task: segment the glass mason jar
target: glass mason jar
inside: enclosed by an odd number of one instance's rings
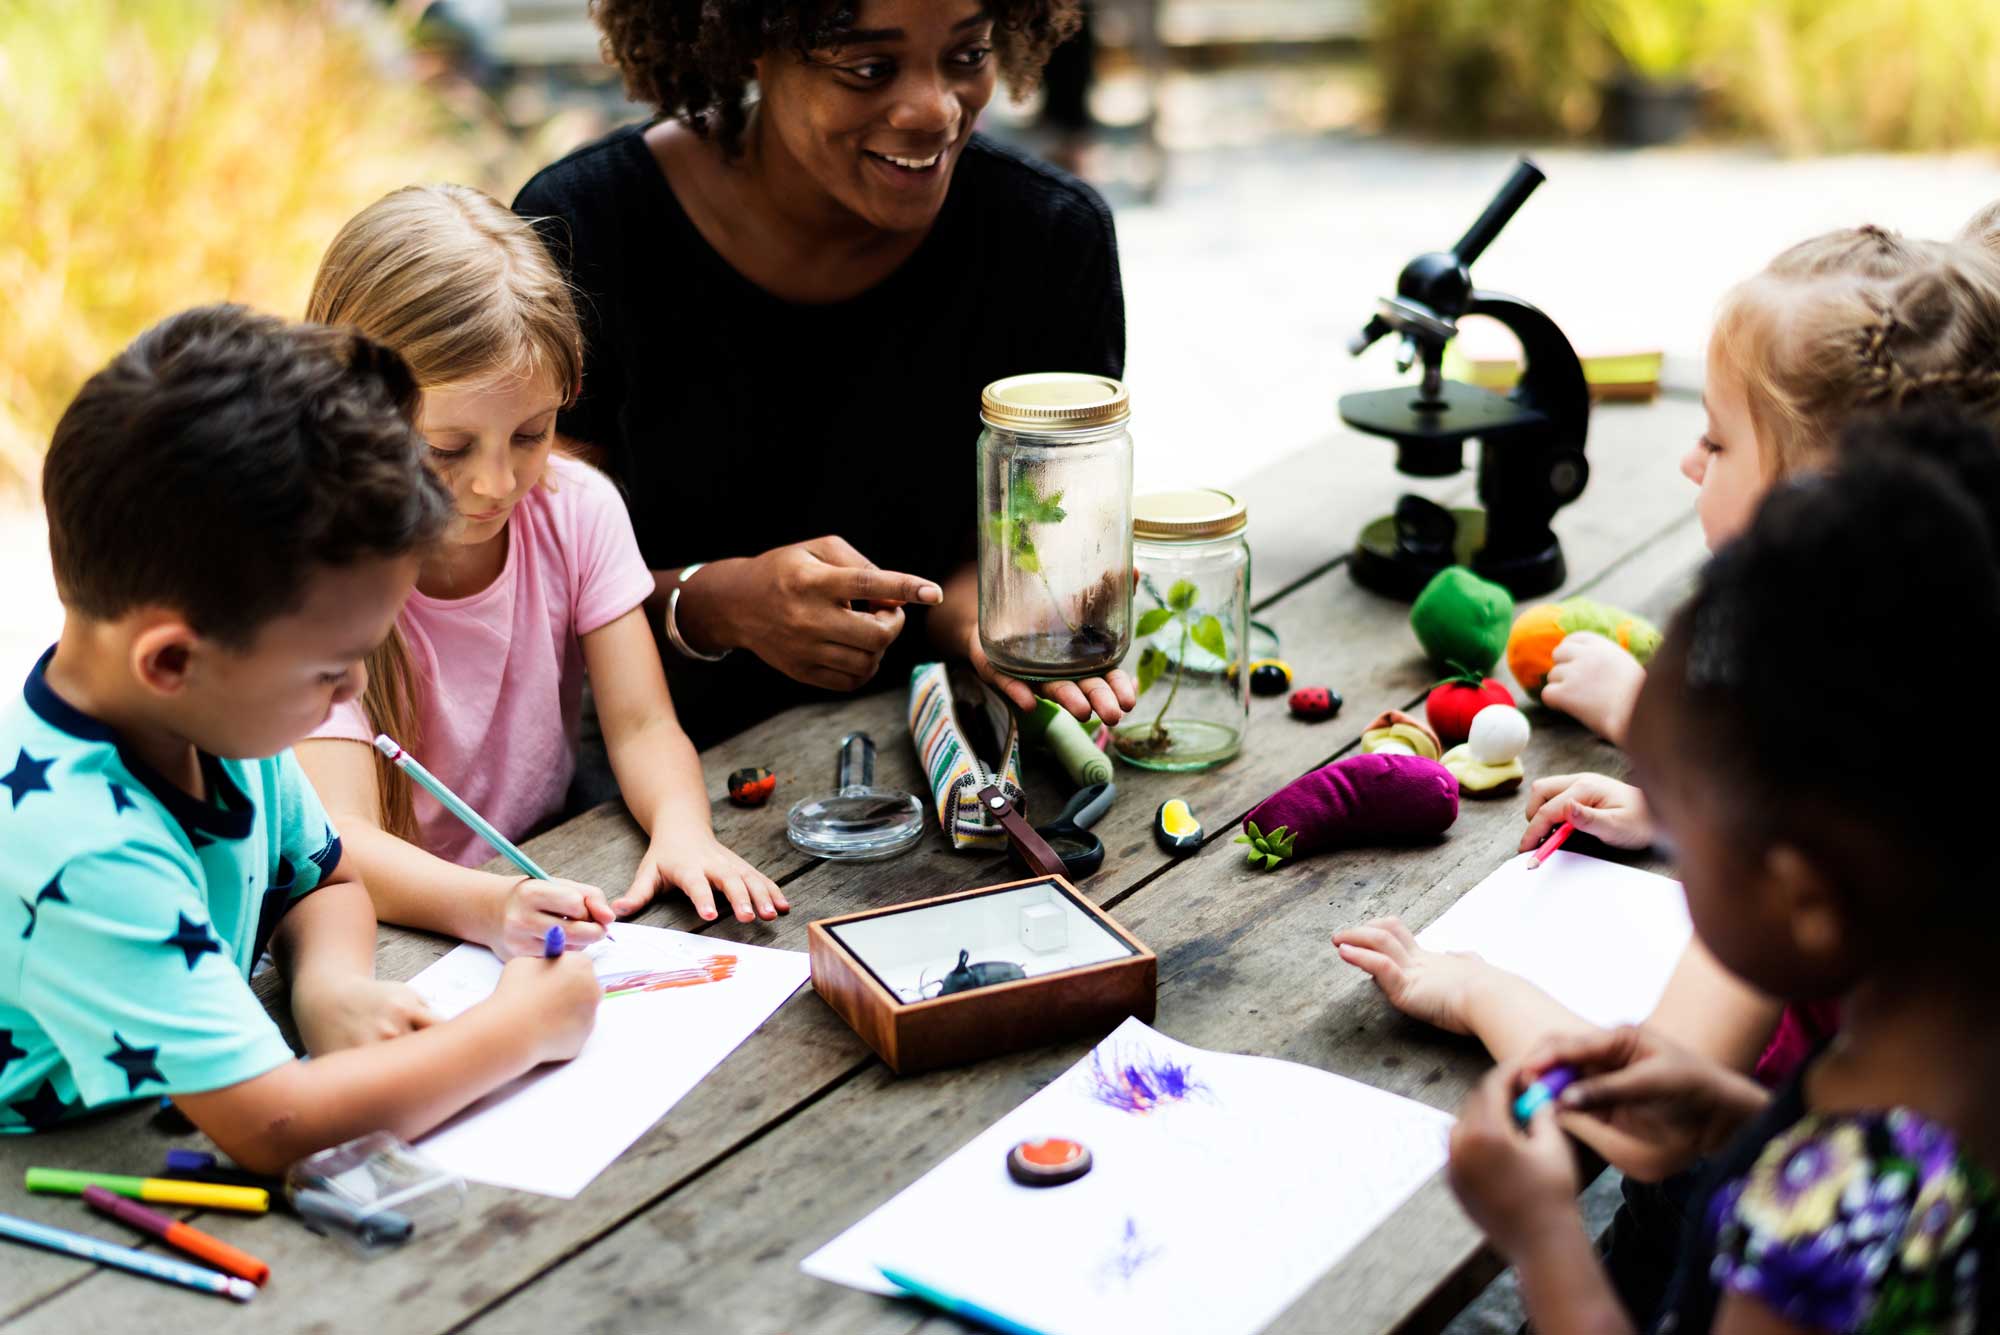
[[[1131,514],[1132,443],[1127,428],[1130,404],[1125,386],[1110,377],[1070,373],[1035,373],[994,382],[982,392],[983,431],[978,441],[979,567],[979,635],[984,652],[997,671],[1028,680],[1062,680],[1101,675],[1122,661],[1130,645],[1133,538]]]
[[[1246,648],[1250,635],[1250,557],[1245,504],[1218,490],[1188,490],[1143,496],[1134,501],[1137,624],[1131,670],[1140,696],[1137,706],[1113,732],[1112,745],[1123,760],[1143,768],[1171,771],[1200,771],[1224,763],[1240,751],[1250,711]]]

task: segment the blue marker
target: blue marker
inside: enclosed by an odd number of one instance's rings
[[[559,923],[549,928],[544,939],[544,958],[555,959],[562,956],[566,948],[566,939],[564,929]]]
[[[883,1276],[911,1296],[926,1302],[946,1312],[1007,1335],[1044,1335],[1039,1331],[975,1304],[948,1295],[900,1272],[878,1265],[878,1269]]]
[[[1553,1101],[1578,1078],[1578,1073],[1568,1065],[1556,1065],[1544,1071],[1515,1101],[1513,1115],[1520,1126],[1526,1127],[1537,1110]]]
[[[89,1236],[0,1213],[0,1238],[21,1242],[68,1254],[91,1262],[245,1302],[257,1295],[257,1286],[246,1280],[163,1256],[117,1245]]]

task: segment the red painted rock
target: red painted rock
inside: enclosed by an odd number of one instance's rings
[[[1320,721],[1334,716],[1342,706],[1343,700],[1339,694],[1326,687],[1305,687],[1293,692],[1289,698],[1289,708],[1293,715],[1308,721]]]
[[[775,789],[776,777],[770,769],[763,767],[749,767],[732,772],[727,779],[727,789],[732,802],[743,807],[760,807],[766,803]]]

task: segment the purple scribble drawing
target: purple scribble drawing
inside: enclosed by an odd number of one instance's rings
[[[1100,1265],[1096,1275],[1097,1287],[1101,1290],[1117,1284],[1129,1290],[1134,1279],[1163,1249],[1156,1246],[1149,1247],[1138,1231],[1135,1220],[1128,1216],[1120,1243]]]
[[[1102,1047],[1093,1052],[1091,1068],[1085,1075],[1090,1096],[1106,1106],[1133,1114],[1146,1114],[1163,1105],[1186,1102],[1198,1098],[1213,1104],[1217,1099],[1205,1083],[1194,1078],[1190,1066],[1140,1050],[1135,1054],[1109,1052]]]

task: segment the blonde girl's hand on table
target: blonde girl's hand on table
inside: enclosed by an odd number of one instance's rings
[[[710,922],[718,916],[717,898],[719,893],[739,922],[770,921],[790,909],[789,901],[778,884],[719,841],[708,828],[677,829],[665,827],[656,830],[628,889],[612,906],[622,917],[638,910],[664,885],[682,890],[703,919]]]
[[[1552,652],[1552,666],[1541,695],[1543,704],[1570,715],[1612,744],[1623,746],[1634,705],[1645,680],[1645,669],[1630,653],[1603,635],[1579,630],[1566,635]]]
[[[1578,830],[1610,846],[1634,850],[1650,846],[1656,833],[1641,789],[1597,773],[1552,775],[1537,780],[1530,786],[1527,810],[1528,824],[1518,847],[1523,853],[1535,849],[1567,819]]]

